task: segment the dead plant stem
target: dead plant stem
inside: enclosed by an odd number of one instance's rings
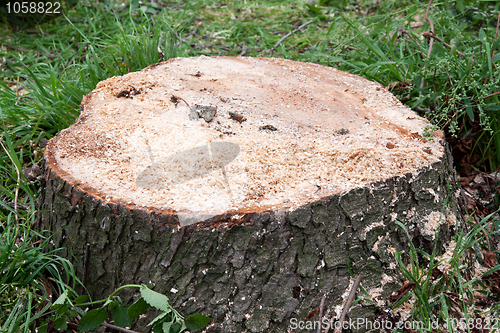
[[[16,169],[17,177],[17,182],[15,190],[14,209],[16,213],[15,215],[16,221],[18,221],[18,217],[17,210],[18,202],[19,186],[21,178],[19,169],[12,158],[2,142],[0,140],[0,143],[2,147],[11,161],[14,165]]]
[[[432,2],[432,0],[429,0],[425,15],[426,20],[429,22],[431,28],[431,32],[434,33],[434,25],[432,20],[428,16]],[[429,45],[428,54],[427,52],[427,57],[431,57],[430,56],[432,52],[433,42],[435,40],[431,39]],[[420,90],[422,90],[425,83],[425,79],[422,77],[421,81]],[[428,69],[427,65],[424,66],[426,70]]]

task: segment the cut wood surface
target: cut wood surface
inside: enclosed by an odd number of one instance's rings
[[[50,165],[79,187],[106,202],[117,202],[181,214],[215,215],[230,211],[252,212],[285,207],[298,207],[333,193],[339,193],[367,184],[412,172],[438,161],[443,155],[443,148],[437,141],[442,139],[442,133],[437,133],[435,142],[420,140],[426,122],[404,106],[380,85],[335,69],[279,59],[229,58],[201,58],[177,59],[120,77],[114,77],[100,83],[95,90],[84,99],[82,113],[76,124],[61,133],[50,143],[47,153]],[[219,144],[223,156],[238,156],[223,167],[210,165],[208,143]],[[202,118],[192,121],[189,106],[211,106],[217,109],[210,123]],[[236,119],[229,114],[238,114],[242,119]]]
[[[398,288],[401,281],[394,258],[395,251],[408,250],[408,237],[394,222],[401,221],[408,229],[415,245],[431,250],[436,240],[442,252],[457,224],[454,169],[440,130],[424,138],[427,122],[405,106],[381,85],[333,68],[281,59],[214,57],[178,58],[151,66],[141,71],[105,80],[83,99],[79,120],[48,143],[45,153],[46,185],[41,198],[41,228],[59,231],[54,242],[76,258],[80,274],[87,274],[91,294],[100,296],[125,283],[154,282],[160,292],[179,291],[171,297],[176,305],[183,305],[187,312],[200,311],[214,317],[210,331],[286,332],[290,327],[290,317],[301,320],[325,298],[325,315],[333,317],[349,284],[348,262],[353,273],[364,275],[362,285],[372,291],[376,303]],[[84,252],[87,242],[92,250],[86,272],[82,272]]]

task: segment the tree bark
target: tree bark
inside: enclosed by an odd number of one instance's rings
[[[302,331],[293,327],[294,320],[303,321],[319,304],[325,294],[324,318],[338,317],[337,309],[347,297],[350,282],[359,274],[364,275],[361,284],[377,301],[387,304],[388,296],[404,282],[395,260],[395,252],[409,253],[409,238],[394,221],[400,221],[406,226],[416,247],[431,252],[436,242],[438,251],[442,253],[459,224],[456,196],[456,178],[450,154],[442,139],[442,133],[436,133],[434,142],[424,144],[442,149],[437,161],[429,163],[424,162],[407,172],[351,186],[343,190],[323,192],[318,185],[319,196],[305,196],[300,204],[285,200],[273,205],[250,205],[215,213],[192,213],[161,206],[157,207],[132,203],[111,197],[60,162],[72,154],[61,157],[59,149],[69,141],[66,131],[50,141],[45,154],[45,185],[40,198],[40,228],[55,231],[54,246],[64,248],[63,254],[72,260],[81,279],[86,272],[86,286],[93,298],[105,297],[119,286],[128,283],[154,284],[154,290],[167,294],[176,308],[186,315],[201,312],[214,318],[207,332],[273,332]],[[416,145],[421,144],[420,133],[409,130],[396,122],[388,127],[396,137],[405,136]],[[377,310],[366,302],[359,307],[352,309],[347,317],[374,318]],[[81,119],[67,131],[77,131],[96,106],[88,106],[96,92],[85,97]],[[278,66],[319,66],[275,59]],[[83,272],[86,243],[91,245],[87,271]],[[126,301],[136,297],[131,291],[122,295]],[[141,72],[153,71],[156,67],[169,66],[169,61]],[[348,121],[338,126],[338,130],[347,128]],[[200,72],[205,74],[208,70],[200,64]],[[320,320],[316,314],[307,320]],[[246,147],[240,142],[242,153]],[[437,240],[434,233],[439,230]],[[242,116],[252,117],[243,112]]]

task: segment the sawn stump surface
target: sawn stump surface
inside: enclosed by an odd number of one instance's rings
[[[381,85],[330,67],[281,59],[212,57],[176,58],[127,75],[106,79],[82,100],[81,114],[76,123],[50,140],[45,152],[45,185],[40,202],[41,215],[40,228],[56,231],[55,245],[66,249],[82,279],[85,272],[87,286],[93,297],[104,297],[124,283],[153,283],[156,291],[166,293],[185,315],[200,311],[214,318],[208,332],[285,332],[292,327],[291,319],[302,320],[317,306],[324,294],[326,318],[336,317],[352,278],[348,273],[363,274],[362,286],[370,292],[375,303],[383,304],[401,282],[394,255],[398,250],[408,252],[408,236],[394,221],[404,223],[415,245],[430,252],[436,242],[442,252],[458,224],[455,173],[441,130],[426,137],[428,122],[406,107]],[[350,316],[374,316],[374,306],[365,305],[351,310]],[[86,273],[83,269],[86,244],[91,244]]]

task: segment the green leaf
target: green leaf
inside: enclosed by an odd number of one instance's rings
[[[163,333],[169,333],[170,331],[171,325],[172,327],[173,322],[164,322],[162,328],[163,326]]]
[[[60,307],[65,303],[68,298],[68,290],[66,289],[58,298],[53,304],[53,305],[51,309],[56,309]]]
[[[120,304],[117,301],[113,301],[109,304],[108,309],[108,311],[112,311],[111,312]]]
[[[176,323],[173,323],[170,329],[170,332],[168,333],[178,333],[182,332],[183,328],[178,322],[174,322]]]
[[[106,308],[107,306],[113,302],[112,300],[108,298],[104,304],[103,303],[102,308]]]
[[[209,317],[202,314],[195,314],[186,318],[185,321],[187,328],[191,330],[196,330],[201,329],[207,326],[208,324],[212,319]]]
[[[162,312],[161,314],[157,316],[154,320],[150,322],[147,326],[154,326],[160,323],[164,321],[163,319],[169,314],[166,312]]]
[[[314,6],[315,5],[306,4],[306,5],[310,11],[316,14],[322,13],[321,12],[321,8]]]
[[[60,316],[67,313],[69,310],[69,306],[70,305],[66,304],[62,306],[57,309],[56,314],[56,315]]]
[[[47,322],[44,322],[43,324],[37,327],[37,333],[47,333]]]
[[[170,307],[168,301],[168,297],[162,294],[153,291],[145,286],[141,289],[141,295],[144,300],[150,305],[160,310],[165,311],[170,311]]]
[[[479,36],[481,40],[482,41],[486,41],[487,37],[485,32],[483,28],[481,28],[479,32]]]
[[[58,330],[66,330],[67,328],[67,322],[65,318],[64,317],[60,317],[62,318],[59,318],[54,321],[55,327]]]
[[[84,315],[81,319],[78,326],[78,332],[88,332],[93,330],[96,328],[107,319],[108,315],[105,309],[101,307],[102,308],[91,310]]]
[[[131,321],[135,320],[137,318],[148,310],[149,306],[144,300],[143,298],[140,298],[128,308],[128,315]]]
[[[78,297],[74,300],[74,304],[81,304],[86,302],[89,298],[89,296],[87,295],[82,295]]]
[[[153,333],[165,333],[163,332],[163,328],[162,324],[159,324],[153,327]]]
[[[464,99],[466,108],[466,112],[469,117],[473,122],[474,120],[474,114],[470,100],[468,97],[465,97]]]
[[[131,321],[128,312],[128,307],[123,306],[119,304],[118,304],[116,308],[112,313],[112,317],[116,325],[124,328],[126,327],[130,327],[131,325]]]

